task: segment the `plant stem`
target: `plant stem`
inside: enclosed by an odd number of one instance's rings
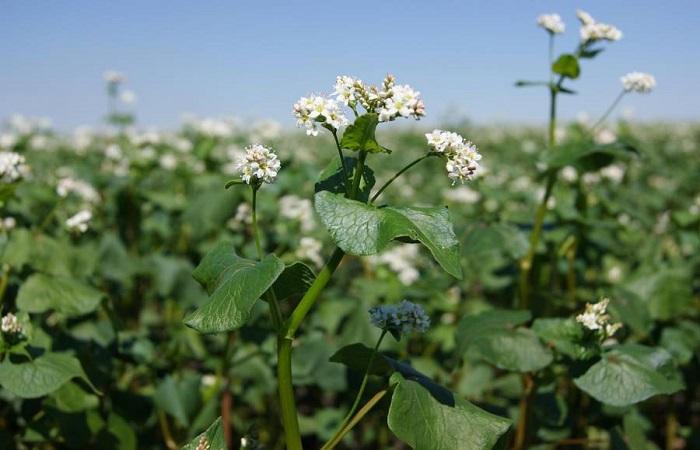
[[[369,377],[370,370],[378,351],[378,349],[387,332],[386,330],[383,330],[378,340],[368,361],[367,367],[366,367],[360,387],[352,405],[348,413],[341,423],[338,429],[329,442],[334,442],[345,428],[358,407],[365,390]]]
[[[404,173],[417,164],[431,156],[437,156],[437,154],[432,152],[424,155],[416,159],[400,170],[391,178],[381,186],[377,192],[371,197],[370,203],[373,203],[389,185],[395,181],[399,177]]]
[[[348,175],[347,169],[344,158],[343,151],[337,136],[337,131],[333,129],[332,133],[337,149],[341,164],[343,173],[343,184],[347,197],[349,194],[349,190],[347,185]]]
[[[332,275],[346,254],[340,248],[336,248],[333,253],[312,284],[292,312],[278,339],[278,364],[277,371],[281,412],[287,450],[301,450],[302,446],[292,382],[291,364],[292,344],[297,330],[329,281]],[[350,192],[349,198],[354,199],[357,193],[364,171],[364,167],[367,151],[360,151]]]
[[[606,119],[616,107],[622,99],[627,92],[623,89],[618,95],[602,116],[599,119],[591,128],[591,132],[594,132]]]
[[[222,386],[222,398],[220,408],[224,437],[227,449],[232,449],[232,443],[233,441],[230,423],[230,414],[233,402],[232,395],[230,389],[230,378],[228,374],[230,366],[230,362],[232,355],[233,345],[235,341],[235,332],[231,331],[228,335],[221,364],[222,376],[223,381]]]
[[[322,450],[329,450],[333,449],[352,428],[370,411],[372,407],[382,399],[388,392],[390,388],[386,388],[378,392],[364,405],[346,426],[323,447]]]
[[[161,430],[167,449],[172,450],[177,450],[178,448],[177,444],[174,440],[168,423],[167,417],[164,411],[159,411],[158,414],[159,422]]]
[[[252,224],[254,237],[259,260],[263,258],[263,254],[260,240],[259,235],[257,223],[257,193],[258,187],[251,185],[252,195]]]
[[[533,374],[527,373],[522,376],[524,392],[521,398],[519,406],[518,421],[513,446],[513,450],[522,450],[528,448],[529,429],[529,421],[531,413],[531,404],[537,389]]]

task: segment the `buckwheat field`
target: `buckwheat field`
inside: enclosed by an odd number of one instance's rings
[[[510,74],[507,96],[536,95],[545,112],[537,125],[491,124],[431,118],[431,98],[398,71],[375,79],[361,71],[340,73],[306,92],[290,92],[285,121],[186,117],[178,127],[151,128],[141,125],[130,75],[110,69],[103,74],[104,91],[91,93],[106,105],[96,127],[54,128],[49,120],[16,114],[6,118],[0,136],[0,449],[199,450],[248,449],[415,449],[419,450],[548,449],[682,450],[700,447],[700,124],[691,121],[663,122],[637,121],[618,115],[630,98],[646,101],[656,95],[657,79],[636,66],[600,83],[615,87],[616,96],[580,91],[577,84],[606,63],[625,67],[624,56],[607,57],[624,36],[611,17],[599,17],[563,4],[559,12],[531,18],[530,28],[539,27],[539,69]],[[558,108],[586,94],[597,103],[597,115],[563,120]]]

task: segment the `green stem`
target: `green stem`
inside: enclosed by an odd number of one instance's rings
[[[303,450],[300,434],[297,413],[292,383],[291,360],[293,338],[281,337],[278,340],[278,361],[277,372],[279,388],[279,395],[281,412],[287,450]]]
[[[370,370],[378,351],[378,349],[388,330],[383,330],[378,340],[368,361],[359,390],[349,411],[345,418],[344,418],[336,432],[333,436],[323,448],[323,449],[327,448],[326,445],[336,441],[336,440],[349,423],[358,407],[364,393],[369,377]]]
[[[363,176],[364,172],[365,161],[367,156],[367,152],[361,149],[358,159],[352,185],[350,192],[349,198],[356,199],[360,183]]]
[[[404,173],[417,164],[431,156],[437,156],[437,153],[428,153],[413,161],[406,166],[400,170],[391,178],[381,186],[377,192],[371,197],[370,203],[373,203],[389,185],[395,181],[399,177]]]
[[[603,123],[616,107],[620,102],[624,96],[628,91],[622,90],[615,99],[605,112],[599,119],[591,128],[591,132],[593,132]]]
[[[342,148],[338,139],[337,135],[337,131],[333,130],[332,133],[337,149],[341,164],[343,173],[343,181],[344,189],[346,193],[346,196],[348,196],[349,192],[347,184],[348,177],[348,173],[343,153]]]
[[[378,392],[365,404],[345,427],[335,437],[322,447],[322,450],[332,450],[353,427],[370,411],[373,406],[387,394],[391,387]]]
[[[254,237],[257,251],[259,259],[263,258],[262,248],[259,236],[257,221],[257,193],[258,187],[254,185],[251,185],[252,195],[252,224]]]

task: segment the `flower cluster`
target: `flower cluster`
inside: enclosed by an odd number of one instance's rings
[[[421,306],[406,300],[404,300],[397,305],[385,305],[374,307],[369,310],[370,320],[373,325],[383,330],[400,334],[408,334],[413,332],[422,333],[426,332],[430,325],[430,320],[424,309]]]
[[[379,116],[379,120],[383,122],[390,121],[400,117],[408,118],[411,117],[418,119],[425,114],[424,104],[420,98],[420,92],[414,90],[408,85],[397,85],[393,84],[393,77],[391,77],[392,82],[385,91],[384,100],[376,110]]]
[[[16,219],[12,217],[6,217],[4,218],[0,218],[0,230],[5,231],[9,231],[15,228],[16,226]]]
[[[565,25],[561,18],[558,14],[542,14],[537,19],[537,24],[548,32],[552,34],[562,34],[565,30]]]
[[[96,203],[99,199],[99,195],[93,186],[86,182],[81,180],[68,177],[59,180],[57,186],[56,191],[59,196],[64,198],[68,196],[69,194],[74,193],[84,201],[90,203]]]
[[[2,317],[0,325],[0,329],[3,333],[13,335],[22,333],[22,326],[15,315],[11,313],[9,313]]]
[[[369,262],[374,265],[383,264],[389,267],[392,271],[396,273],[400,281],[405,285],[410,285],[419,279],[420,275],[416,265],[419,255],[419,247],[412,244],[402,244],[395,247],[378,255],[369,256]]]
[[[103,79],[106,83],[114,85],[124,83],[126,80],[126,76],[119,72],[112,70],[108,70],[103,73]]]
[[[656,85],[656,79],[650,74],[638,72],[631,72],[622,77],[621,80],[624,90],[628,92],[634,91],[640,93],[650,93]]]
[[[594,304],[587,303],[584,312],[576,316],[576,321],[582,324],[585,328],[602,333],[606,336],[611,336],[622,327],[622,323],[610,323],[610,317],[606,311],[609,303],[609,299],[605,298]]]
[[[336,98],[347,106],[354,108],[359,100],[360,101],[365,88],[362,81],[350,76],[344,75],[342,76],[337,76],[334,91]]]
[[[318,125],[331,127],[333,130],[337,130],[348,123],[347,119],[340,109],[337,101],[333,99],[317,95],[312,95],[308,97],[302,97],[293,107],[293,112],[298,126],[306,128],[307,135],[318,136]]]
[[[287,195],[280,198],[279,204],[281,216],[289,219],[298,221],[300,223],[302,231],[308,232],[312,230],[315,226],[314,211],[312,203],[309,199],[304,199],[294,195]]]
[[[469,141],[465,140],[462,136],[456,133],[436,129],[425,135],[428,143],[432,150],[437,153],[444,154],[447,159],[446,168],[449,178],[455,183],[458,181],[472,180],[480,166],[478,161],[481,160],[481,155],[475,145]]]
[[[581,41],[585,44],[601,40],[616,41],[622,38],[622,33],[619,29],[612,25],[598,22],[588,13],[581,10],[577,10],[576,14],[582,26],[580,30]]]
[[[18,153],[3,151],[0,154],[0,180],[4,183],[13,183],[23,178],[27,174],[29,170],[24,157]]]
[[[323,264],[323,259],[321,255],[322,243],[316,239],[309,237],[302,237],[296,250],[295,256],[303,260],[308,260],[314,263],[319,269]]]
[[[77,213],[66,220],[66,224],[67,228],[71,231],[76,231],[80,233],[83,233],[87,231],[89,223],[92,218],[92,212],[89,210],[82,210]]]
[[[236,168],[241,174],[241,179],[246,183],[251,184],[263,182],[268,183],[273,183],[281,167],[281,164],[276,154],[269,148],[260,144],[253,144],[245,149],[245,155],[240,158],[237,164]]]

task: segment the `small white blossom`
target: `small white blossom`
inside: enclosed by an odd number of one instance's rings
[[[400,281],[405,285],[410,285],[419,279],[420,274],[416,266],[419,255],[419,250],[418,246],[411,244],[404,244],[396,246],[391,249],[380,254],[369,257],[368,261],[372,264],[376,265],[383,264],[387,265],[392,271],[396,273]]]
[[[648,93],[652,91],[656,85],[656,79],[651,75],[646,73],[636,72],[631,72],[622,77],[621,80],[623,87],[626,92]]]
[[[393,120],[399,117],[411,117],[418,119],[425,114],[424,104],[420,98],[420,92],[414,90],[408,85],[393,85],[388,92],[388,96],[380,107],[376,111],[379,115],[379,120],[383,122]]]
[[[583,24],[580,30],[580,35],[582,43],[588,43],[601,40],[614,41],[619,41],[622,37],[622,33],[619,29],[612,25],[593,21],[584,24],[582,19]],[[588,19],[592,19],[589,14]]]
[[[399,305],[385,305],[374,307],[369,310],[370,320],[373,325],[383,330],[396,333],[407,334],[415,332],[420,333],[426,332],[430,325],[430,320],[423,307],[404,299]]]
[[[314,211],[312,203],[309,199],[303,199],[295,195],[287,195],[280,198],[279,204],[281,216],[293,220],[299,221],[302,231],[311,231],[315,226]]]
[[[22,331],[22,327],[17,318],[14,314],[9,313],[2,317],[0,326],[0,330],[4,333],[9,334],[20,334]]]
[[[293,105],[293,113],[297,121],[297,126],[306,128],[307,135],[318,136],[318,125],[326,124],[336,130],[348,123],[347,119],[340,109],[338,103],[333,99],[317,95],[300,98],[298,102]]]
[[[571,166],[566,165],[561,171],[561,176],[563,180],[570,183],[576,181],[578,177],[578,173],[576,169],[572,166]]]
[[[28,174],[29,170],[24,157],[18,153],[2,151],[0,154],[0,181],[4,183],[12,183],[18,181],[23,178]]]
[[[88,228],[89,223],[92,218],[92,213],[88,210],[82,210],[77,213],[66,220],[66,225],[70,231],[76,231],[82,233],[86,232]]]
[[[561,18],[558,14],[542,14],[537,19],[537,24],[541,27],[547,31],[552,34],[559,34],[565,32],[565,25]]]
[[[241,173],[241,177],[244,182],[250,184],[257,182],[273,183],[281,167],[281,164],[277,156],[271,149],[260,144],[253,144],[245,149],[245,155],[240,158],[237,165],[237,170]]]
[[[308,260],[314,263],[318,267],[323,266],[323,259],[321,255],[322,245],[320,241],[310,237],[303,237],[300,239],[299,246],[295,253],[298,258]]]
[[[473,204],[477,202],[481,199],[481,194],[477,191],[473,190],[466,186],[461,186],[456,188],[447,190],[442,195],[447,199],[454,202],[466,204]]]
[[[600,332],[609,337],[622,327],[622,324],[616,323],[610,323],[610,316],[606,313],[609,303],[609,299],[605,298],[594,304],[587,303],[584,312],[576,316],[576,321],[580,323],[587,329]]]
[[[613,143],[617,140],[617,136],[611,129],[604,128],[598,131],[594,137],[594,141],[598,144],[604,145]]]
[[[160,167],[166,170],[172,170],[176,168],[178,163],[177,157],[171,153],[167,153],[162,155],[159,159],[159,163]]]
[[[595,21],[591,15],[585,11],[578,9],[576,13],[577,18],[581,21],[582,25],[587,25],[595,23]]]
[[[337,76],[334,88],[334,94],[338,100],[346,105],[354,105],[361,99],[361,93],[365,90],[361,80],[347,75]]]
[[[250,225],[252,222],[252,208],[250,204],[245,202],[238,204],[236,212],[233,218],[230,219],[227,224],[229,228],[235,231],[239,231],[244,228],[245,225]]]
[[[56,191],[59,196],[64,198],[68,196],[69,194],[74,193],[84,201],[91,203],[96,203],[99,199],[99,195],[92,185],[84,181],[67,177],[59,180],[57,186]]]
[[[437,153],[443,153],[446,157],[446,169],[448,173],[448,177],[452,180],[454,185],[458,181],[472,180],[480,166],[478,161],[482,158],[476,146],[469,141],[465,140],[462,136],[456,133],[436,129],[432,132],[425,135],[429,146]]]
[[[126,82],[126,76],[119,72],[112,70],[108,70],[103,73],[103,80],[109,84],[120,84]]]
[[[600,171],[601,176],[609,180],[615,184],[619,184],[624,177],[625,173],[624,167],[619,164],[613,164],[608,166],[607,166]]]
[[[132,104],[136,102],[137,98],[136,94],[133,91],[129,90],[124,90],[120,95],[120,100],[125,104]]]
[[[0,230],[6,231],[10,231],[16,227],[16,219],[12,217],[6,217],[4,218],[0,218]]]

